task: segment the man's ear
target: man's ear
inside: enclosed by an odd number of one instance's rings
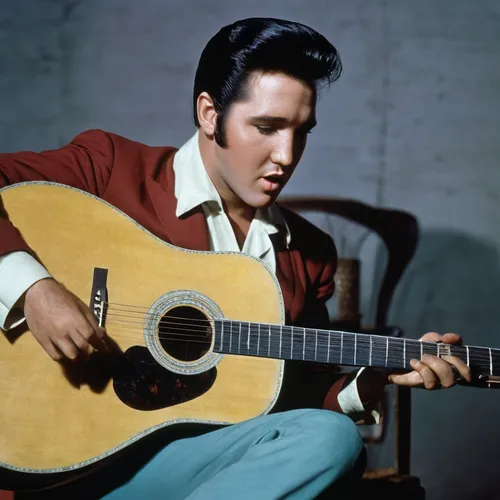
[[[198,96],[197,103],[197,115],[201,130],[208,136],[212,136],[215,134],[217,118],[217,113],[215,110],[214,102],[210,96],[207,92],[203,92]]]

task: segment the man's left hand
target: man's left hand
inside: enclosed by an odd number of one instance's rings
[[[409,362],[414,371],[403,374],[390,374],[388,377],[389,382],[402,386],[419,387],[431,390],[441,387],[446,388],[454,386],[457,381],[457,376],[471,383],[471,372],[469,367],[460,359],[456,357],[447,355],[439,357],[434,355],[425,354],[421,360],[414,359]],[[425,342],[442,342],[446,344],[458,345],[462,343],[461,336],[454,333],[446,333],[444,336],[434,332],[428,332],[419,340]]]

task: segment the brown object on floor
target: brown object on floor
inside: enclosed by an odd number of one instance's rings
[[[356,498],[368,498],[372,500],[425,500],[425,489],[421,486],[419,478],[409,475],[398,474],[396,468],[388,468],[386,469],[377,469],[367,470],[364,475],[356,490]]]

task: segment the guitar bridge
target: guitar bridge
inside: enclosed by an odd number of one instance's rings
[[[101,268],[94,268],[91,296],[89,307],[96,317],[100,327],[104,327],[105,323],[108,299],[107,286],[107,280],[108,270]]]

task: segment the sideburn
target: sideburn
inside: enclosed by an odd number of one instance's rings
[[[226,150],[228,146],[227,142],[226,125],[226,113],[222,113],[217,115],[216,126],[214,136],[217,145]]]

